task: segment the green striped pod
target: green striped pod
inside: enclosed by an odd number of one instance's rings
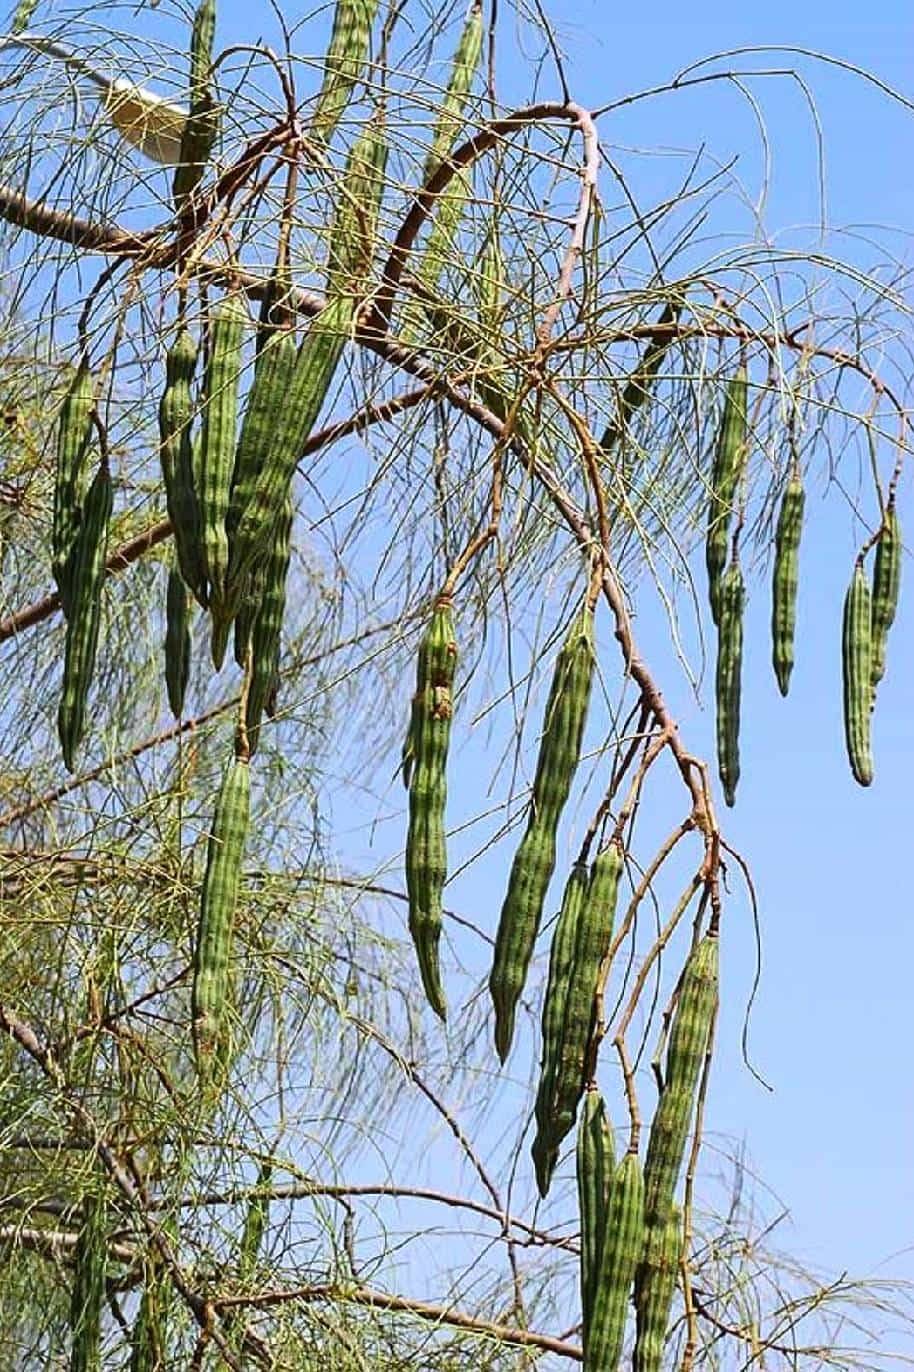
[[[289,492],[301,450],[320,412],[351,330],[355,304],[352,297],[334,297],[312,322],[298,350],[283,407],[281,422],[274,426],[270,443],[248,499],[239,513],[233,534],[226,600],[228,613],[233,616],[244,594],[244,584],[253,564],[263,557],[275,521]]]
[[[607,425],[600,441],[601,450],[608,454],[625,431],[632,416],[649,398],[651,385],[655,378],[664,357],[675,338],[674,330],[669,327],[678,320],[681,307],[678,303],[667,303],[657,321],[657,333],[649,337],[638,363],[629,375],[620,397],[618,418]]]
[[[594,1085],[586,1091],[578,1132],[576,1151],[576,1169],[581,1231],[580,1246],[580,1279],[584,1346],[586,1351],[601,1256],[605,1235],[605,1228],[614,1164],[614,1149],[612,1132],[602,1096]]]
[[[896,614],[900,589],[902,550],[901,535],[893,491],[889,498],[882,527],[876,544],[872,582],[871,679],[874,692],[885,671],[885,660],[888,634]]]
[[[616,1372],[621,1358],[630,1289],[643,1254],[644,1236],[644,1185],[637,1152],[628,1151],[622,1159],[613,1176],[594,1295],[590,1328],[585,1334],[585,1372]]]
[[[242,363],[242,350],[247,311],[241,293],[233,292],[222,299],[212,312],[210,328],[210,345],[203,385],[203,411],[199,460],[200,476],[199,496],[202,531],[202,551],[205,574],[210,588],[210,601],[215,630],[224,596],[229,557],[229,549],[226,525],[235,450],[238,397]],[[214,646],[214,664],[221,667],[222,658]]]
[[[271,272],[261,299],[255,338],[255,365],[259,366],[260,360],[268,344],[281,335],[289,325],[290,319],[288,300],[292,287],[291,277],[287,263],[278,259]]]
[[[201,180],[218,136],[219,124],[219,110],[212,90],[211,73],[216,17],[215,0],[201,0],[195,12],[192,31],[189,113],[182,132],[179,164],[174,175],[173,195],[176,210],[179,214],[187,200]]]
[[[388,152],[383,109],[378,109],[350,150],[338,191],[336,208],[330,234],[327,277],[329,290],[341,293],[359,293],[370,269],[376,242],[378,221],[385,183],[385,169]]]
[[[248,580],[247,588],[234,621],[234,640],[233,655],[237,665],[242,669],[246,668],[252,632],[258,614],[264,587],[264,568],[262,563],[253,570]]]
[[[441,162],[449,155],[460,134],[465,112],[481,59],[484,28],[481,0],[472,0],[454,55],[447,88],[442,100],[436,103],[437,116],[423,171],[423,181],[427,181]]]
[[[294,512],[291,498],[287,497],[276,525],[268,556],[263,568],[260,602],[251,627],[251,669],[246,708],[246,728],[250,753],[255,753],[259,740],[259,730],[266,703],[278,673],[282,627],[285,612],[287,579],[291,553],[291,535]]]
[[[706,561],[711,612],[714,622],[718,623],[721,582],[727,558],[730,522],[739,486],[744,472],[747,455],[747,368],[741,363],[727,387],[724,409],[716,446],[711,478],[706,541]]]
[[[107,463],[102,462],[86,494],[80,528],[73,551],[70,572],[71,596],[65,643],[62,692],[58,710],[58,730],[65,765],[72,773],[76,751],[84,734],[86,705],[94,671],[101,616],[101,600],[106,571],[105,566],[109,524],[112,507],[112,484]]]
[[[131,1332],[131,1353],[129,1372],[166,1372],[168,1355],[166,1345],[165,1317],[168,1303],[168,1279],[162,1275],[160,1263],[153,1259],[146,1262],[144,1285],[137,1317]]]
[[[772,591],[772,656],[774,669],[781,694],[787,697],[794,661],[794,646],[799,565],[799,551],[805,503],[805,494],[799,474],[793,473],[783,495],[776,528]]]
[[[685,1152],[699,1078],[707,1049],[718,998],[719,953],[717,935],[708,933],[694,945],[684,969],[669,1035],[664,1083],[651,1125],[644,1172],[646,1217],[649,1224],[661,1223],[669,1215]]]
[[[71,597],[70,561],[80,527],[85,487],[86,460],[92,443],[94,395],[93,377],[84,358],[79,365],[63,400],[57,426],[56,467],[53,503],[52,536],[52,571],[60,596],[64,614],[68,616]]]
[[[558,1157],[559,1147],[572,1123],[558,1116],[557,1104],[558,1084],[568,1001],[572,993],[577,948],[589,874],[586,863],[576,862],[566,883],[551,946],[547,983],[543,1001],[541,1024],[542,1036],[540,1076],[534,1111],[537,1128],[531,1149],[539,1192],[544,1198],[547,1193]]]
[[[243,1284],[249,1282],[256,1270],[269,1218],[270,1198],[268,1192],[273,1170],[271,1161],[265,1161],[259,1167],[255,1189],[248,1198],[239,1254],[238,1267],[239,1279]]]
[[[557,659],[547,703],[526,830],[513,862],[499,923],[489,984],[495,1012],[495,1042],[501,1061],[505,1061],[512,1042],[517,1001],[524,986],[555,861],[557,827],[578,766],[595,665],[592,609],[585,606],[573,621]]]
[[[186,586],[178,570],[174,567],[169,570],[166,601],[165,669],[167,695],[170,709],[176,719],[181,719],[189,675],[191,648],[190,621],[190,608]]]
[[[201,517],[194,484],[191,426],[193,411],[192,385],[197,359],[197,346],[189,330],[182,324],[166,356],[166,383],[159,406],[160,457],[168,512],[173,528],[175,548],[181,573],[187,585],[201,605],[206,608],[206,586],[201,550]]]
[[[682,1250],[682,1212],[674,1205],[666,1218],[647,1225],[643,1258],[635,1278],[634,1297],[636,1317],[636,1333],[632,1366],[633,1372],[661,1372],[663,1353],[677,1281]]]
[[[201,894],[199,918],[193,958],[192,1019],[194,1046],[198,1072],[204,1080],[212,1076],[214,1062],[222,1056],[228,1035],[226,1016],[230,995],[229,966],[233,942],[234,920],[250,811],[250,776],[248,762],[233,757],[223,776],[208,842],[206,866]]]
[[[336,0],[331,36],[324,62],[324,72],[315,110],[309,129],[309,135],[315,142],[326,143],[334,132],[368,61],[372,25],[377,11],[377,0]]]
[[[873,765],[871,745],[872,664],[872,597],[861,559],[857,559],[844,604],[842,646],[843,701],[846,747],[853,776],[860,785],[869,786],[873,779]]]
[[[432,1009],[444,1020],[446,1016],[446,1002],[440,975],[439,946],[442,923],[442,893],[447,871],[445,825],[447,791],[446,772],[453,702],[453,685],[458,655],[450,598],[441,597],[436,604],[419,650],[411,732],[412,762],[409,790],[409,813],[405,858],[406,880],[409,903],[408,921],[425,993]]]
[[[719,774],[727,805],[733,807],[740,773],[739,744],[743,632],[743,615],[745,596],[743,577],[739,563],[735,559],[728,568],[722,580],[719,594],[718,645],[716,672],[716,697],[717,743]]]
[[[535,1112],[538,1127],[533,1149],[540,1195],[547,1193],[561,1141],[572,1128],[585,1084],[585,1065],[594,1022],[595,994],[600,968],[611,938],[619,879],[623,865],[622,847],[613,842],[597,857],[589,873],[583,864],[577,864],[569,879],[553,939],[547,985],[543,1004],[541,1073]]]
[[[106,1295],[107,1228],[107,1208],[104,1192],[87,1196],[84,1205],[83,1218],[76,1239],[70,1306],[71,1352],[69,1366],[71,1372],[102,1372],[102,1313]]]

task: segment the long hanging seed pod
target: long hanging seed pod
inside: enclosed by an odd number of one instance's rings
[[[447,792],[446,775],[457,653],[450,597],[439,598],[420,647],[411,724],[411,770],[409,792],[409,816],[405,860],[409,910],[409,928],[416,951],[422,981],[430,1006],[443,1020],[446,1016],[446,1003],[441,981],[438,950],[442,923],[442,893],[446,875],[445,812]]]
[[[131,1335],[131,1354],[129,1372],[168,1372],[168,1318],[170,1311],[172,1287],[157,1255],[148,1258],[145,1264],[145,1276],[140,1306]],[[168,1224],[167,1229],[173,1232],[174,1226]]]
[[[377,0],[336,0],[331,36],[324,62],[324,74],[314,115],[309,130],[309,136],[317,143],[326,143],[332,135],[348,103],[368,59],[371,30],[377,9]]]
[[[644,1238],[644,1186],[637,1152],[628,1151],[622,1159],[613,1177],[589,1330],[585,1336],[585,1372],[616,1372],[621,1356],[629,1294],[636,1271],[642,1258]]]
[[[187,589],[176,567],[169,570],[166,600],[165,668],[166,684],[169,707],[175,719],[181,719],[189,674],[191,649],[190,612]]]
[[[268,1159],[259,1166],[255,1191],[250,1196],[246,1210],[238,1261],[238,1275],[242,1284],[249,1282],[256,1270],[269,1218],[270,1197],[267,1193],[273,1173],[272,1163]]]
[[[648,1224],[645,1233],[644,1255],[635,1280],[634,1299],[636,1314],[636,1338],[633,1353],[632,1372],[660,1372],[673,1297],[675,1292],[682,1249],[682,1212],[674,1205],[665,1220]]]
[[[101,1372],[102,1311],[106,1295],[107,1225],[107,1208],[104,1191],[86,1197],[83,1220],[77,1235],[70,1306],[71,1352],[69,1367],[71,1372]]]
[[[586,1357],[600,1259],[603,1248],[614,1162],[613,1136],[602,1096],[592,1085],[586,1092],[578,1132],[576,1152],[576,1168],[581,1232],[580,1249],[580,1276],[584,1348]]]
[[[213,620],[213,660],[217,668],[221,666],[225,646],[218,631],[221,615],[229,557],[228,539],[225,524],[229,503],[235,449],[238,396],[241,373],[243,339],[247,310],[240,292],[231,292],[214,308],[211,318],[209,352],[203,386],[203,411],[199,460],[200,479],[199,498],[202,528],[201,546]]]
[[[889,497],[875,552],[872,583],[871,679],[874,692],[885,671],[885,660],[888,634],[896,614],[900,589],[902,544],[894,492]]]
[[[351,149],[339,188],[336,209],[329,239],[327,278],[328,290],[337,293],[358,293],[362,289],[375,251],[378,221],[385,183],[384,178],[388,151],[383,107],[378,107]]]
[[[862,562],[858,558],[844,604],[842,646],[842,664],[845,732],[846,746],[853,776],[860,785],[869,786],[874,778],[871,745],[872,665],[872,599]]]
[[[511,1045],[517,1001],[524,986],[542,914],[543,905],[555,863],[557,827],[577,769],[591,690],[595,662],[592,608],[586,605],[571,625],[554,670],[536,768],[527,829],[514,858],[499,923],[489,984],[495,1011],[495,1042],[501,1061],[505,1061]]]
[[[246,706],[246,728],[250,753],[255,753],[258,744],[261,719],[278,671],[282,628],[286,601],[286,587],[291,551],[291,535],[294,513],[291,498],[287,497],[280,518],[277,523],[269,556],[264,564],[261,597],[252,625],[250,640],[251,671]]]
[[[629,376],[620,398],[618,417],[608,424],[600,440],[600,447],[605,454],[609,454],[625,431],[632,416],[649,398],[651,384],[655,378],[666,353],[675,339],[675,331],[671,326],[677,322],[682,306],[679,302],[669,302],[665,306],[655,325],[657,334],[649,337],[641,357]]]
[[[211,72],[216,16],[215,0],[201,0],[194,15],[191,45],[190,108],[181,139],[180,163],[176,170],[173,185],[173,195],[176,211],[180,213],[187,200],[201,180],[218,136],[219,112],[212,89]]]
[[[611,940],[619,877],[623,866],[622,849],[614,842],[598,855],[590,872],[580,863],[572,870],[553,938],[548,979],[543,1003],[541,1072],[535,1110],[538,1129],[532,1148],[540,1194],[546,1196],[562,1139],[571,1130],[584,1086],[585,1063],[594,1019],[594,999],[600,967]]]
[[[81,521],[84,496],[86,459],[92,444],[93,430],[94,384],[88,364],[83,357],[64,398],[58,422],[52,532],[52,570],[65,616],[69,614],[71,595],[71,560]]]
[[[274,525],[289,491],[301,449],[317,418],[331,384],[351,327],[355,304],[352,298],[341,297],[330,300],[324,309],[312,322],[298,350],[293,371],[283,403],[281,421],[273,428],[270,445],[246,503],[240,511],[233,535],[224,613],[232,620],[244,594],[246,580],[253,565],[263,557]]]
[[[721,580],[727,557],[730,521],[738,488],[741,481],[747,456],[747,368],[741,363],[727,387],[723,414],[717,442],[711,478],[706,543],[706,561],[711,612],[715,623],[719,621]]]
[[[745,593],[740,564],[734,559],[723,577],[719,593],[718,630],[718,647],[716,677],[717,737],[719,773],[727,805],[733,806],[740,773],[739,746],[743,629],[743,616]]]
[[[233,942],[235,912],[250,809],[250,778],[248,761],[235,757],[225,771],[217,802],[207,848],[206,868],[202,887],[199,918],[193,958],[192,1011],[193,1038],[198,1072],[202,1080],[211,1081],[216,1065],[226,1056],[230,994],[229,965]]]
[[[774,669],[781,694],[786,697],[794,662],[794,645],[799,563],[799,550],[805,502],[804,489],[798,472],[794,471],[784,492],[776,529],[772,592],[772,652]]]
[[[178,564],[185,582],[203,608],[207,605],[205,576],[201,551],[201,516],[194,483],[191,425],[193,411],[192,384],[197,358],[197,347],[192,335],[182,323],[166,357],[166,383],[159,407],[160,456],[168,513],[172,524]]]
[[[665,1222],[669,1215],[685,1151],[698,1083],[717,1006],[719,954],[717,934],[708,933],[694,946],[684,969],[667,1048],[665,1079],[651,1126],[644,1172],[646,1218],[649,1225]]]
[[[112,509],[112,484],[107,462],[103,459],[86,494],[81,522],[68,573],[71,589],[65,644],[62,691],[58,711],[58,730],[65,766],[73,772],[76,751],[84,734],[86,705],[94,671],[100,624],[109,523]]]

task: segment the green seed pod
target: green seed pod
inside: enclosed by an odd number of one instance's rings
[[[873,781],[873,771],[870,729],[872,694],[872,618],[871,592],[861,562],[858,558],[844,604],[842,647],[844,714],[846,746],[853,776],[860,785],[867,786]]]
[[[385,185],[384,177],[388,150],[385,138],[383,109],[378,109],[350,150],[339,191],[335,215],[329,238],[328,290],[342,294],[361,292],[370,268],[376,242],[378,218]]]
[[[101,600],[104,581],[109,522],[112,508],[112,486],[107,463],[101,463],[86,495],[81,522],[67,575],[72,589],[65,644],[62,692],[58,712],[58,730],[65,766],[73,772],[75,754],[84,734],[86,705],[94,671],[101,616]]]
[[[747,369],[742,362],[728,384],[711,477],[706,544],[706,561],[711,612],[715,623],[719,621],[721,578],[726,564],[731,516],[748,455],[747,432]]]
[[[270,1160],[261,1164],[258,1170],[256,1190],[249,1198],[246,1211],[238,1262],[238,1275],[242,1284],[248,1283],[256,1271],[264,1236],[268,1225],[270,1200],[267,1191],[270,1185],[273,1169]]]
[[[650,336],[637,365],[629,375],[619,402],[619,418],[607,425],[599,444],[605,454],[609,454],[619,439],[624,433],[632,416],[649,398],[651,384],[655,378],[664,357],[675,338],[675,333],[669,326],[677,322],[681,308],[680,303],[667,303],[657,321],[657,334]]]
[[[805,494],[799,475],[795,473],[790,479],[784,493],[776,527],[772,593],[772,637],[773,665],[781,694],[787,697],[794,660],[794,643],[799,561],[799,550],[805,502]]]
[[[235,757],[226,768],[217,800],[212,828],[209,838],[194,956],[192,996],[192,1022],[197,1069],[202,1079],[211,1080],[214,1063],[223,1057],[228,1033],[227,1016],[230,988],[229,969],[241,868],[249,820],[250,800],[250,778],[248,762]]]
[[[70,1372],[101,1372],[102,1311],[106,1295],[107,1225],[107,1207],[104,1192],[86,1197],[84,1215],[77,1237],[74,1258],[74,1268],[70,1307],[71,1349]]]
[[[211,73],[216,16],[215,0],[201,0],[194,17],[191,46],[190,110],[182,133],[179,165],[176,170],[173,185],[173,196],[176,210],[179,214],[187,200],[201,180],[218,136],[219,126],[219,109],[212,92]]]
[[[604,1239],[614,1163],[613,1137],[602,1096],[594,1085],[586,1091],[578,1132],[576,1154],[577,1183],[581,1229],[580,1252],[580,1275],[585,1357]]]
[[[210,588],[210,602],[215,629],[220,618],[228,566],[229,550],[226,524],[235,449],[238,394],[241,373],[243,336],[247,313],[241,293],[231,293],[214,308],[211,320],[209,355],[203,385],[204,404],[201,435],[199,496],[202,530],[202,549],[205,574]],[[223,660],[214,643],[214,664],[218,668]]]
[[[231,551],[241,514],[251,501],[264,464],[284,432],[288,399],[296,371],[298,353],[294,332],[283,328],[272,337],[262,350],[248,394],[234,461],[229,505],[226,517],[226,531]]]
[[[637,1153],[627,1152],[619,1164],[612,1182],[589,1331],[585,1331],[586,1372],[616,1372],[621,1357],[630,1288],[643,1254],[644,1238],[644,1196],[643,1181]]]
[[[246,727],[251,755],[256,751],[259,738],[259,730],[267,699],[278,674],[281,636],[286,600],[286,585],[291,553],[291,533],[294,513],[291,499],[287,497],[276,525],[268,559],[264,565],[261,583],[261,599],[251,628],[251,678],[249,683],[246,711]]]
[[[484,32],[484,27],[481,0],[472,0],[469,11],[454,54],[448,86],[443,99],[437,106],[437,114],[431,145],[426,156],[423,173],[423,181],[427,181],[437,167],[450,153],[460,135],[465,111],[480,62]]]
[[[323,311],[312,322],[299,348],[282,409],[281,421],[273,427],[270,446],[266,452],[249,498],[239,512],[233,535],[226,598],[226,613],[233,618],[244,594],[246,581],[253,565],[264,556],[272,528],[288,495],[301,450],[317,418],[331,384],[351,327],[355,305],[351,297],[331,298]]]
[[[733,807],[740,773],[739,750],[744,593],[744,584],[739,563],[734,560],[723,577],[719,594],[719,623],[716,680],[717,740],[719,773],[727,805]]]
[[[885,517],[875,551],[872,585],[871,678],[874,692],[885,671],[885,659],[888,633],[895,618],[899,598],[902,554],[902,541],[893,492],[886,507]]]
[[[175,718],[180,719],[183,712],[184,699],[189,676],[191,641],[189,620],[190,610],[186,586],[178,571],[172,567],[168,577],[166,605],[165,666],[166,685],[169,706]]]
[[[94,384],[88,364],[82,359],[65,396],[58,421],[52,532],[52,570],[65,616],[69,614],[72,588],[70,582],[71,558],[81,522],[85,485],[84,477],[87,457],[92,444],[92,413],[94,405]]]
[[[644,1255],[635,1280],[634,1296],[636,1315],[636,1338],[633,1354],[633,1372],[661,1372],[664,1345],[666,1341],[671,1306],[676,1287],[682,1250],[682,1213],[675,1205],[665,1220],[648,1224],[645,1235]]]
[[[553,939],[547,985],[543,1003],[541,1074],[535,1109],[538,1130],[532,1148],[540,1194],[546,1196],[562,1140],[572,1128],[585,1084],[585,1063],[594,1023],[595,993],[601,964],[611,939],[619,877],[623,866],[622,849],[613,843],[598,856],[589,874],[584,864],[576,864],[569,879]]]
[[[412,762],[409,791],[409,816],[405,860],[409,910],[409,928],[416,951],[421,977],[430,1006],[443,1020],[446,1016],[446,1002],[441,982],[438,951],[442,924],[442,893],[446,875],[445,812],[447,792],[446,770],[453,702],[452,696],[457,654],[450,598],[438,600],[419,650],[411,732]]]
[[[139,1310],[131,1335],[131,1356],[129,1372],[167,1372],[167,1354],[165,1320],[168,1303],[168,1280],[161,1272],[161,1264],[152,1259],[145,1264],[145,1278]]]
[[[348,103],[368,59],[371,30],[377,9],[377,0],[337,0],[330,40],[324,63],[324,74],[308,136],[318,143],[326,143],[332,135]]]
[[[194,482],[191,422],[193,413],[192,384],[197,358],[196,343],[188,330],[182,325],[166,357],[166,383],[159,407],[160,456],[169,517],[172,523],[178,564],[186,584],[204,609],[207,603],[205,577],[201,550],[201,518]]]
[[[649,1224],[663,1223],[669,1215],[685,1151],[698,1083],[717,1006],[719,958],[717,935],[707,934],[694,946],[684,969],[668,1041],[665,1079],[651,1126],[644,1173],[646,1218]]]
[[[572,623],[556,663],[547,704],[526,831],[515,856],[500,917],[489,984],[495,1010],[495,1040],[500,1059],[504,1063],[511,1046],[517,1001],[524,986],[555,861],[557,827],[578,765],[595,664],[592,609],[585,607]]]

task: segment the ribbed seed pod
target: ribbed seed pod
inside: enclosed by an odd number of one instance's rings
[[[636,1339],[633,1352],[633,1372],[660,1372],[673,1298],[676,1287],[682,1248],[682,1212],[674,1205],[667,1217],[655,1223],[648,1223],[645,1234],[644,1255],[635,1280],[634,1297],[636,1316]]]
[[[727,558],[730,522],[735,500],[745,467],[747,456],[747,368],[741,363],[727,387],[724,409],[716,447],[711,479],[706,542],[706,561],[711,612],[715,623],[719,621],[719,604],[721,580]]]
[[[258,615],[264,587],[264,568],[262,564],[253,570],[249,578],[248,587],[234,622],[234,640],[233,655],[238,666],[243,669],[247,666],[247,656],[254,624]]]
[[[630,373],[619,402],[619,417],[607,425],[600,442],[601,449],[608,454],[625,431],[632,416],[649,398],[651,384],[656,376],[664,356],[675,339],[675,333],[670,327],[678,318],[681,306],[677,303],[667,303],[657,321],[657,334],[649,337],[637,366]]]
[[[580,1248],[580,1278],[584,1345],[586,1354],[600,1259],[603,1248],[612,1177],[615,1164],[612,1132],[602,1096],[594,1085],[586,1091],[577,1137],[576,1166],[581,1231]]]
[[[805,502],[805,494],[799,474],[793,473],[785,490],[776,527],[772,593],[772,648],[774,669],[781,694],[787,697],[794,661],[794,644],[799,562],[799,550]]]
[[[239,513],[233,535],[225,611],[233,618],[244,593],[246,580],[253,565],[263,557],[272,528],[288,495],[301,450],[318,416],[330,386],[350,331],[355,306],[352,297],[332,298],[321,313],[312,322],[299,348],[283,406],[281,422],[273,428],[270,445],[248,499]]]
[[[109,524],[112,507],[112,485],[107,463],[101,463],[86,494],[81,522],[68,571],[71,589],[70,606],[65,643],[62,692],[58,710],[58,730],[65,765],[72,773],[76,751],[84,734],[86,705],[94,671],[100,623]]]
[[[324,62],[324,74],[308,136],[318,143],[326,143],[332,135],[361,75],[368,57],[371,29],[377,9],[377,0],[336,0],[331,36]]]
[[[885,671],[885,659],[888,633],[895,618],[899,598],[902,554],[902,541],[893,492],[886,506],[884,522],[876,545],[872,581],[871,677],[874,692]]]
[[[590,697],[595,662],[592,609],[585,607],[572,623],[556,663],[545,714],[526,832],[514,858],[499,923],[489,984],[495,1010],[495,1043],[502,1063],[511,1047],[517,1001],[524,986],[542,914],[543,905],[555,863],[557,827],[577,768]]]
[[[441,982],[438,951],[442,924],[442,893],[447,871],[445,830],[446,770],[453,702],[453,686],[458,652],[449,597],[438,600],[419,650],[411,727],[412,763],[409,792],[409,814],[405,861],[409,911],[409,929],[416,951],[422,982],[430,1006],[443,1020],[446,1016],[446,1002]]]
[[[743,629],[743,616],[745,593],[740,564],[734,559],[722,579],[719,595],[718,645],[716,676],[717,741],[719,774],[727,805],[732,807],[740,774],[739,747]]]
[[[139,1310],[131,1335],[131,1356],[129,1372],[167,1372],[166,1318],[170,1283],[162,1273],[160,1263],[151,1258],[145,1265],[145,1277]]]
[[[195,13],[192,32],[191,53],[190,107],[181,138],[180,163],[176,170],[173,185],[173,196],[176,210],[179,214],[187,199],[201,180],[218,136],[219,122],[219,111],[212,91],[211,72],[216,16],[215,0],[201,0]]]
[[[294,513],[291,498],[287,497],[275,529],[268,557],[263,567],[260,602],[251,628],[251,671],[246,710],[246,726],[250,754],[255,753],[259,740],[259,730],[266,703],[278,671],[282,628],[286,601],[286,587],[291,551],[291,533]]]
[[[590,1329],[585,1334],[585,1372],[616,1372],[621,1357],[629,1295],[635,1274],[643,1255],[644,1235],[644,1194],[642,1174],[637,1153],[628,1151],[622,1159],[613,1177],[594,1297]]]
[[[684,970],[669,1035],[664,1083],[651,1125],[644,1172],[646,1217],[649,1224],[664,1223],[669,1215],[685,1151],[698,1083],[717,1006],[719,957],[717,935],[707,934],[692,949]]]
[[[190,609],[187,589],[182,578],[176,568],[169,570],[166,603],[165,668],[167,695],[170,709],[175,718],[179,719],[183,712],[184,699],[189,676],[191,648],[190,623]]]
[[[600,968],[611,938],[619,878],[623,867],[622,849],[614,842],[598,855],[589,873],[583,864],[576,865],[570,876],[553,938],[548,979],[543,1005],[541,1074],[535,1109],[538,1129],[532,1148],[540,1194],[546,1196],[561,1142],[573,1126],[584,1084],[585,1063],[594,1020],[594,999]]]
[[[197,358],[197,346],[190,332],[182,324],[166,356],[166,383],[159,407],[160,456],[169,517],[172,523],[178,564],[186,584],[204,609],[207,602],[205,576],[201,552],[201,518],[194,482],[191,429],[193,411],[192,384]]]
[[[192,997],[192,1025],[197,1069],[202,1079],[210,1080],[215,1062],[224,1056],[228,1031],[226,1020],[230,990],[229,965],[233,943],[234,923],[241,868],[249,820],[250,796],[250,779],[248,762],[234,757],[225,771],[217,801],[207,848],[206,868],[202,887],[199,918],[194,954]]]
[[[216,306],[211,315],[210,346],[203,386],[204,405],[201,430],[199,499],[202,528],[202,548],[204,568],[208,584],[214,631],[213,656],[215,667],[221,666],[225,646],[219,653],[217,627],[220,623],[229,556],[228,540],[225,523],[228,510],[235,450],[238,395],[241,372],[243,339],[247,313],[241,293],[230,293]]]
[[[385,135],[384,110],[378,108],[351,149],[339,189],[335,214],[330,234],[327,278],[329,291],[358,294],[363,287],[375,250],[378,220],[385,182],[384,178],[388,150]]]
[[[65,396],[58,421],[52,532],[52,570],[64,613],[68,617],[71,598],[71,558],[81,522],[85,485],[86,460],[92,444],[92,412],[94,404],[94,383],[88,364],[82,359]]]
[[[87,1196],[75,1249],[70,1309],[71,1347],[70,1372],[101,1372],[102,1309],[106,1297],[107,1223],[107,1208],[104,1192]]]
[[[873,764],[871,747],[872,659],[872,599],[862,562],[858,559],[845,599],[843,619],[842,656],[845,735],[848,756],[854,778],[862,786],[869,786],[873,779]]]
[[[266,1193],[271,1181],[273,1168],[271,1162],[267,1161],[261,1164],[258,1171],[255,1193],[250,1196],[246,1210],[238,1261],[238,1272],[240,1281],[244,1284],[250,1280],[256,1270],[269,1217],[270,1197]]]

